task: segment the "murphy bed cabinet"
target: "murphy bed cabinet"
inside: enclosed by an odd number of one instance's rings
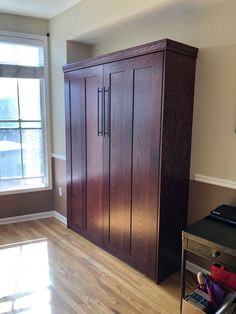
[[[190,159],[195,67],[197,49],[168,39],[158,41],[64,66],[66,109],[68,227],[106,250],[158,282],[166,278],[179,268],[181,251],[181,230],[186,225]]]

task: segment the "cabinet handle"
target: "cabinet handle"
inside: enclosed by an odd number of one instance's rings
[[[110,125],[109,120],[110,112],[108,111],[110,106],[106,105],[106,92],[108,96],[109,89],[104,88],[106,87],[103,88],[104,92],[103,98],[104,102],[104,121],[103,119],[104,125],[104,138],[106,135],[109,136],[109,127]]]
[[[102,119],[101,128],[101,132],[100,129],[100,95],[102,95],[102,89],[101,91],[98,87],[97,92],[98,98],[97,102],[98,106],[97,111],[98,109],[98,113],[97,115],[98,119],[97,123],[98,127],[98,136],[103,135],[103,112],[102,113]],[[103,107],[102,110],[103,111]]]
[[[212,254],[213,258],[216,258],[220,256],[220,253],[218,251],[214,251]]]

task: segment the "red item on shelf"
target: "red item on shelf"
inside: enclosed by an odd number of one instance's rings
[[[233,273],[225,269],[224,266],[212,265],[211,266],[211,276],[213,280],[226,286],[236,291],[236,273]]]

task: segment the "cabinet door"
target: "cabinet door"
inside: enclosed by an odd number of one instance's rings
[[[162,82],[163,52],[148,55],[120,61],[105,65],[104,70],[104,84],[107,91],[105,111],[105,122],[108,134],[105,138],[105,186],[106,196],[104,228],[106,245],[107,249],[133,266],[145,273],[151,278],[155,278],[157,243],[157,231],[159,188],[159,166],[160,144],[161,116]]]
[[[101,134],[102,128],[102,102],[101,91],[102,89],[103,67],[101,66],[71,72],[66,75],[66,108],[67,130],[67,157],[68,209],[68,226],[86,237],[96,243],[102,243],[102,229],[103,185],[103,135]]]

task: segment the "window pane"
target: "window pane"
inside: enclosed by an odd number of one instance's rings
[[[45,109],[44,96],[45,81],[43,76],[45,64],[44,59],[45,41],[38,38],[18,37],[10,36],[1,36],[0,41],[0,65],[1,70],[0,83],[0,191],[3,192],[10,190],[18,190],[29,188],[43,187],[48,185],[47,161],[45,149],[45,132],[44,128],[46,123],[43,119],[42,113]]]
[[[8,179],[20,177],[22,176],[21,157],[21,151],[20,138],[19,131],[17,130],[0,130],[0,178],[3,179]]]
[[[18,110],[17,91],[17,81],[16,79],[8,78],[0,78],[0,120],[18,120],[19,116],[18,115]]]
[[[15,49],[15,45],[13,44],[4,43],[0,43],[0,63],[11,64],[16,64],[16,58]]]
[[[41,47],[24,45],[20,44],[11,43],[7,43],[1,42],[0,45],[0,63],[9,64],[21,65],[32,66],[42,66],[43,64],[43,50]]]
[[[18,80],[19,88],[19,92],[20,114],[20,118],[23,120],[41,120],[41,116],[40,97],[40,80],[38,79],[20,79]]]
[[[10,129],[19,128],[19,123],[15,122],[0,122],[0,129]]]
[[[18,65],[37,66],[39,65],[39,48],[37,47],[33,47],[20,45],[16,45],[16,49],[17,63]]]
[[[21,125],[21,127],[25,129],[25,128],[29,128],[31,129],[38,128],[36,129],[41,128],[42,128],[42,126],[41,122],[22,122]]]
[[[39,178],[21,179],[16,179],[6,180],[0,181],[0,191],[3,190],[15,189],[19,189],[27,187],[30,188],[39,186],[45,184],[44,179],[43,177],[37,177]]]
[[[44,175],[44,169],[43,165],[44,161],[43,154],[42,135],[42,131],[40,130],[22,130],[23,162],[24,173],[24,177],[35,177]]]

